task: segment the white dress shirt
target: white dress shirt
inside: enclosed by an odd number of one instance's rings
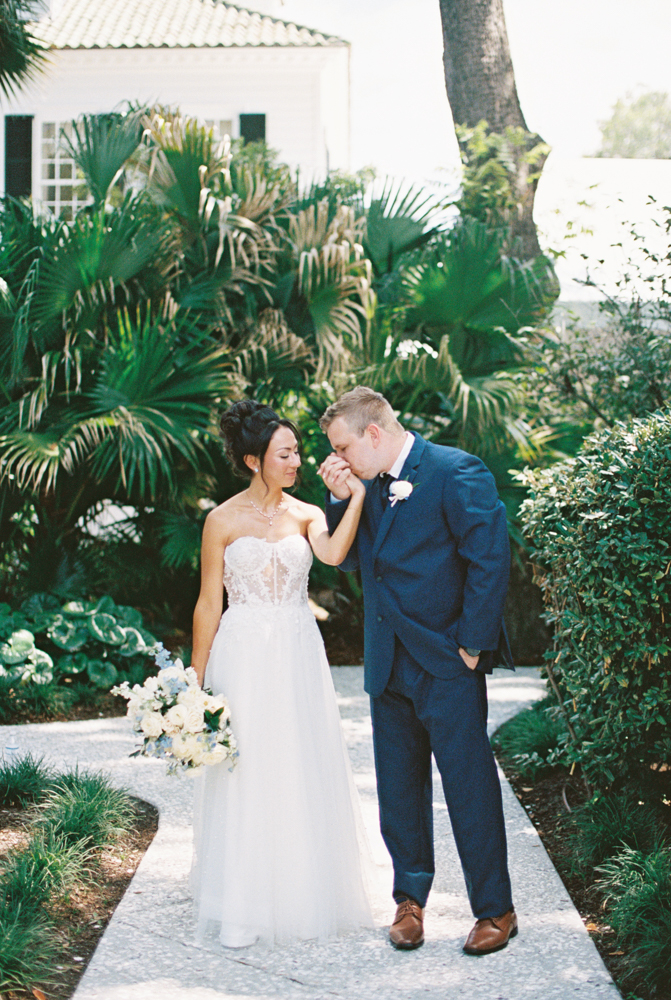
[[[400,477],[403,467],[415,441],[414,435],[410,432],[406,430],[406,439],[400,452],[395,462],[387,474],[394,479],[398,479]]]

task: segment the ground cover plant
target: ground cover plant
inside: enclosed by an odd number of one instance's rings
[[[41,761],[28,756],[0,767],[0,994],[13,1000],[37,990],[57,999],[69,997],[105,925],[156,830],[156,811],[113,787],[105,775],[74,770],[58,776]]]
[[[498,730],[492,740],[494,749],[510,760],[516,771],[523,778],[533,778],[550,770],[553,766],[550,762],[552,754],[557,748],[566,728],[553,699],[546,697],[529,708],[524,710]]]
[[[492,740],[498,758],[517,795],[532,820],[603,959],[626,1000],[671,1000],[671,937],[669,933],[669,901],[671,894],[671,806],[641,798],[639,788],[589,794],[580,768],[569,768],[552,761],[561,740],[557,725],[556,707],[548,709],[549,699],[545,699],[501,726]]]
[[[53,772],[39,759],[28,753],[13,761],[1,760],[0,765],[0,807],[25,808],[43,798],[53,783]]]

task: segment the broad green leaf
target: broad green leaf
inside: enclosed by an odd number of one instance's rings
[[[110,661],[96,660],[90,660],[87,669],[88,675],[91,681],[98,687],[104,689],[108,689],[116,682],[118,675],[116,667]]]
[[[7,666],[14,666],[23,663],[30,655],[34,650],[34,636],[32,632],[24,629],[20,629],[12,633],[8,641],[0,646],[0,661]]]
[[[96,612],[87,618],[87,627],[91,635],[100,642],[113,645],[121,645],[125,640],[125,632],[117,623],[115,618],[110,614],[100,612]]]

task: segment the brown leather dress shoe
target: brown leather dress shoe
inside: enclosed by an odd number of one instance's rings
[[[471,931],[463,947],[464,952],[473,955],[482,955],[497,951],[505,947],[508,943],[509,939],[517,935],[518,931],[517,918],[513,908],[499,917],[493,918],[486,918],[478,920]]]
[[[413,900],[407,899],[398,903],[395,919],[390,929],[389,936],[392,945],[398,950],[412,950],[418,948],[424,943],[423,923],[423,909]]]

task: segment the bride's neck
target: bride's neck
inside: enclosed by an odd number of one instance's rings
[[[277,486],[265,483],[259,477],[255,477],[248,488],[247,493],[251,500],[259,507],[263,509],[272,508],[276,507],[281,502],[283,494],[281,486]]]

